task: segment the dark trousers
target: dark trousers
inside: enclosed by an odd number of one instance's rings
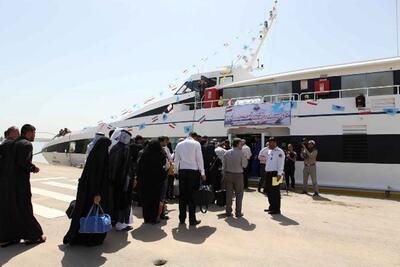
[[[248,187],[248,181],[249,167],[247,167],[243,169],[243,179],[244,189],[247,189]]]
[[[264,192],[265,190],[265,185],[266,177],[265,164],[260,164],[260,179],[258,185],[258,189],[260,192],[261,188],[264,188]]]
[[[293,166],[287,166],[285,169],[285,174],[286,186],[289,187],[289,185],[293,188],[295,188],[295,176],[294,178],[295,171],[295,167]],[[290,182],[292,183],[289,183]]]
[[[196,222],[196,217],[195,213],[196,211],[196,207],[194,202],[193,197],[194,192],[198,190],[200,185],[200,172],[197,170],[179,170],[179,190],[180,194],[179,199],[179,216],[180,222],[184,222],[186,219],[187,206],[189,209],[189,223],[193,223]]]
[[[171,175],[168,175],[168,185],[167,196],[169,199],[173,199],[174,197],[174,184],[175,176]]]
[[[276,176],[277,176],[277,171],[272,171],[274,172],[266,172],[266,178],[267,176],[266,182],[267,194],[269,203],[269,207],[270,211],[275,212],[280,212],[281,199],[280,198],[280,186],[272,186],[272,178]]]

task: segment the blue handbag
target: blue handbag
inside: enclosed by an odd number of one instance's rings
[[[86,217],[84,217],[80,218],[80,226],[79,233],[85,233],[89,234],[98,233],[104,233],[108,232],[112,230],[111,217],[107,214],[105,214],[100,205],[97,205],[93,204],[89,212]]]

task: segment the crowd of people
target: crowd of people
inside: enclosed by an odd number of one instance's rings
[[[189,225],[194,226],[201,223],[196,217],[196,206],[193,196],[202,184],[210,185],[214,192],[225,190],[226,196],[225,212],[227,217],[233,216],[233,199],[235,199],[235,215],[238,219],[244,215],[242,209],[244,191],[248,186],[249,162],[253,155],[245,140],[237,138],[223,141],[200,136],[194,132],[190,133],[187,138],[181,138],[173,151],[168,136],[161,136],[157,139],[147,140],[139,135],[133,138],[130,132],[124,129],[111,130],[107,138],[103,133],[97,133],[87,148],[87,159],[79,182],[69,229],[63,240],[63,244],[92,246],[102,244],[107,234],[80,234],[80,219],[86,216],[94,205],[100,206],[104,212],[110,215],[113,225],[117,231],[130,231],[133,223],[132,204],[136,200],[142,208],[144,224],[158,224],[162,220],[168,220],[167,202],[176,198],[175,192],[179,190],[179,224],[185,224],[188,216]],[[41,226],[34,217],[31,200],[30,181],[30,173],[36,173],[40,171],[32,162],[32,143],[35,138],[35,127],[28,124],[21,127],[21,136],[17,127],[10,127],[5,133],[6,140],[0,145],[0,213],[9,215],[0,217],[0,243],[3,247],[22,241],[28,244],[33,244],[45,242]],[[285,151],[278,147],[277,139],[270,137],[265,148],[259,151],[257,158],[260,164],[260,180],[257,191],[267,194],[269,206],[265,211],[271,214],[281,214],[280,193],[281,184],[286,182],[286,187],[295,188],[294,172],[297,155],[290,143]],[[316,177],[316,158],[318,152],[315,148],[315,142],[311,140],[302,145],[301,156],[304,160],[303,176],[304,180],[303,193],[307,193],[308,176],[311,176],[315,195],[319,195]]]

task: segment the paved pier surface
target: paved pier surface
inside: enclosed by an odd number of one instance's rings
[[[156,226],[144,225],[140,208],[135,208],[134,230],[126,233],[114,232],[109,233],[103,245],[91,248],[81,247],[71,247],[62,245],[62,239],[68,228],[70,222],[64,214],[70,200],[75,198],[77,180],[82,170],[74,168],[40,165],[41,173],[32,176],[32,185],[34,209],[48,239],[46,243],[32,247],[23,244],[0,249],[0,266],[154,266],[154,261],[161,259],[168,262],[163,266],[224,266],[376,266],[400,266],[400,201],[332,195],[325,194],[322,198],[314,199],[310,196],[293,193],[283,194],[282,203],[283,216],[269,216],[262,210],[266,207],[267,199],[255,191],[246,193],[244,199],[244,219],[226,218],[222,216],[224,210],[215,206],[206,214],[197,213],[202,222],[198,227],[179,226],[178,215],[178,207],[175,203],[169,205],[171,219]]]

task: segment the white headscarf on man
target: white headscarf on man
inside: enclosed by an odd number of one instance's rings
[[[104,133],[98,132],[97,132],[94,137],[92,141],[88,144],[86,154],[89,155],[89,154],[93,148],[96,143],[100,138],[105,136]]]
[[[110,137],[112,143],[111,144],[109,148],[109,152],[118,142],[120,142],[127,145],[128,144],[130,143],[131,135],[127,131],[122,128],[117,128],[112,135],[111,138]]]

